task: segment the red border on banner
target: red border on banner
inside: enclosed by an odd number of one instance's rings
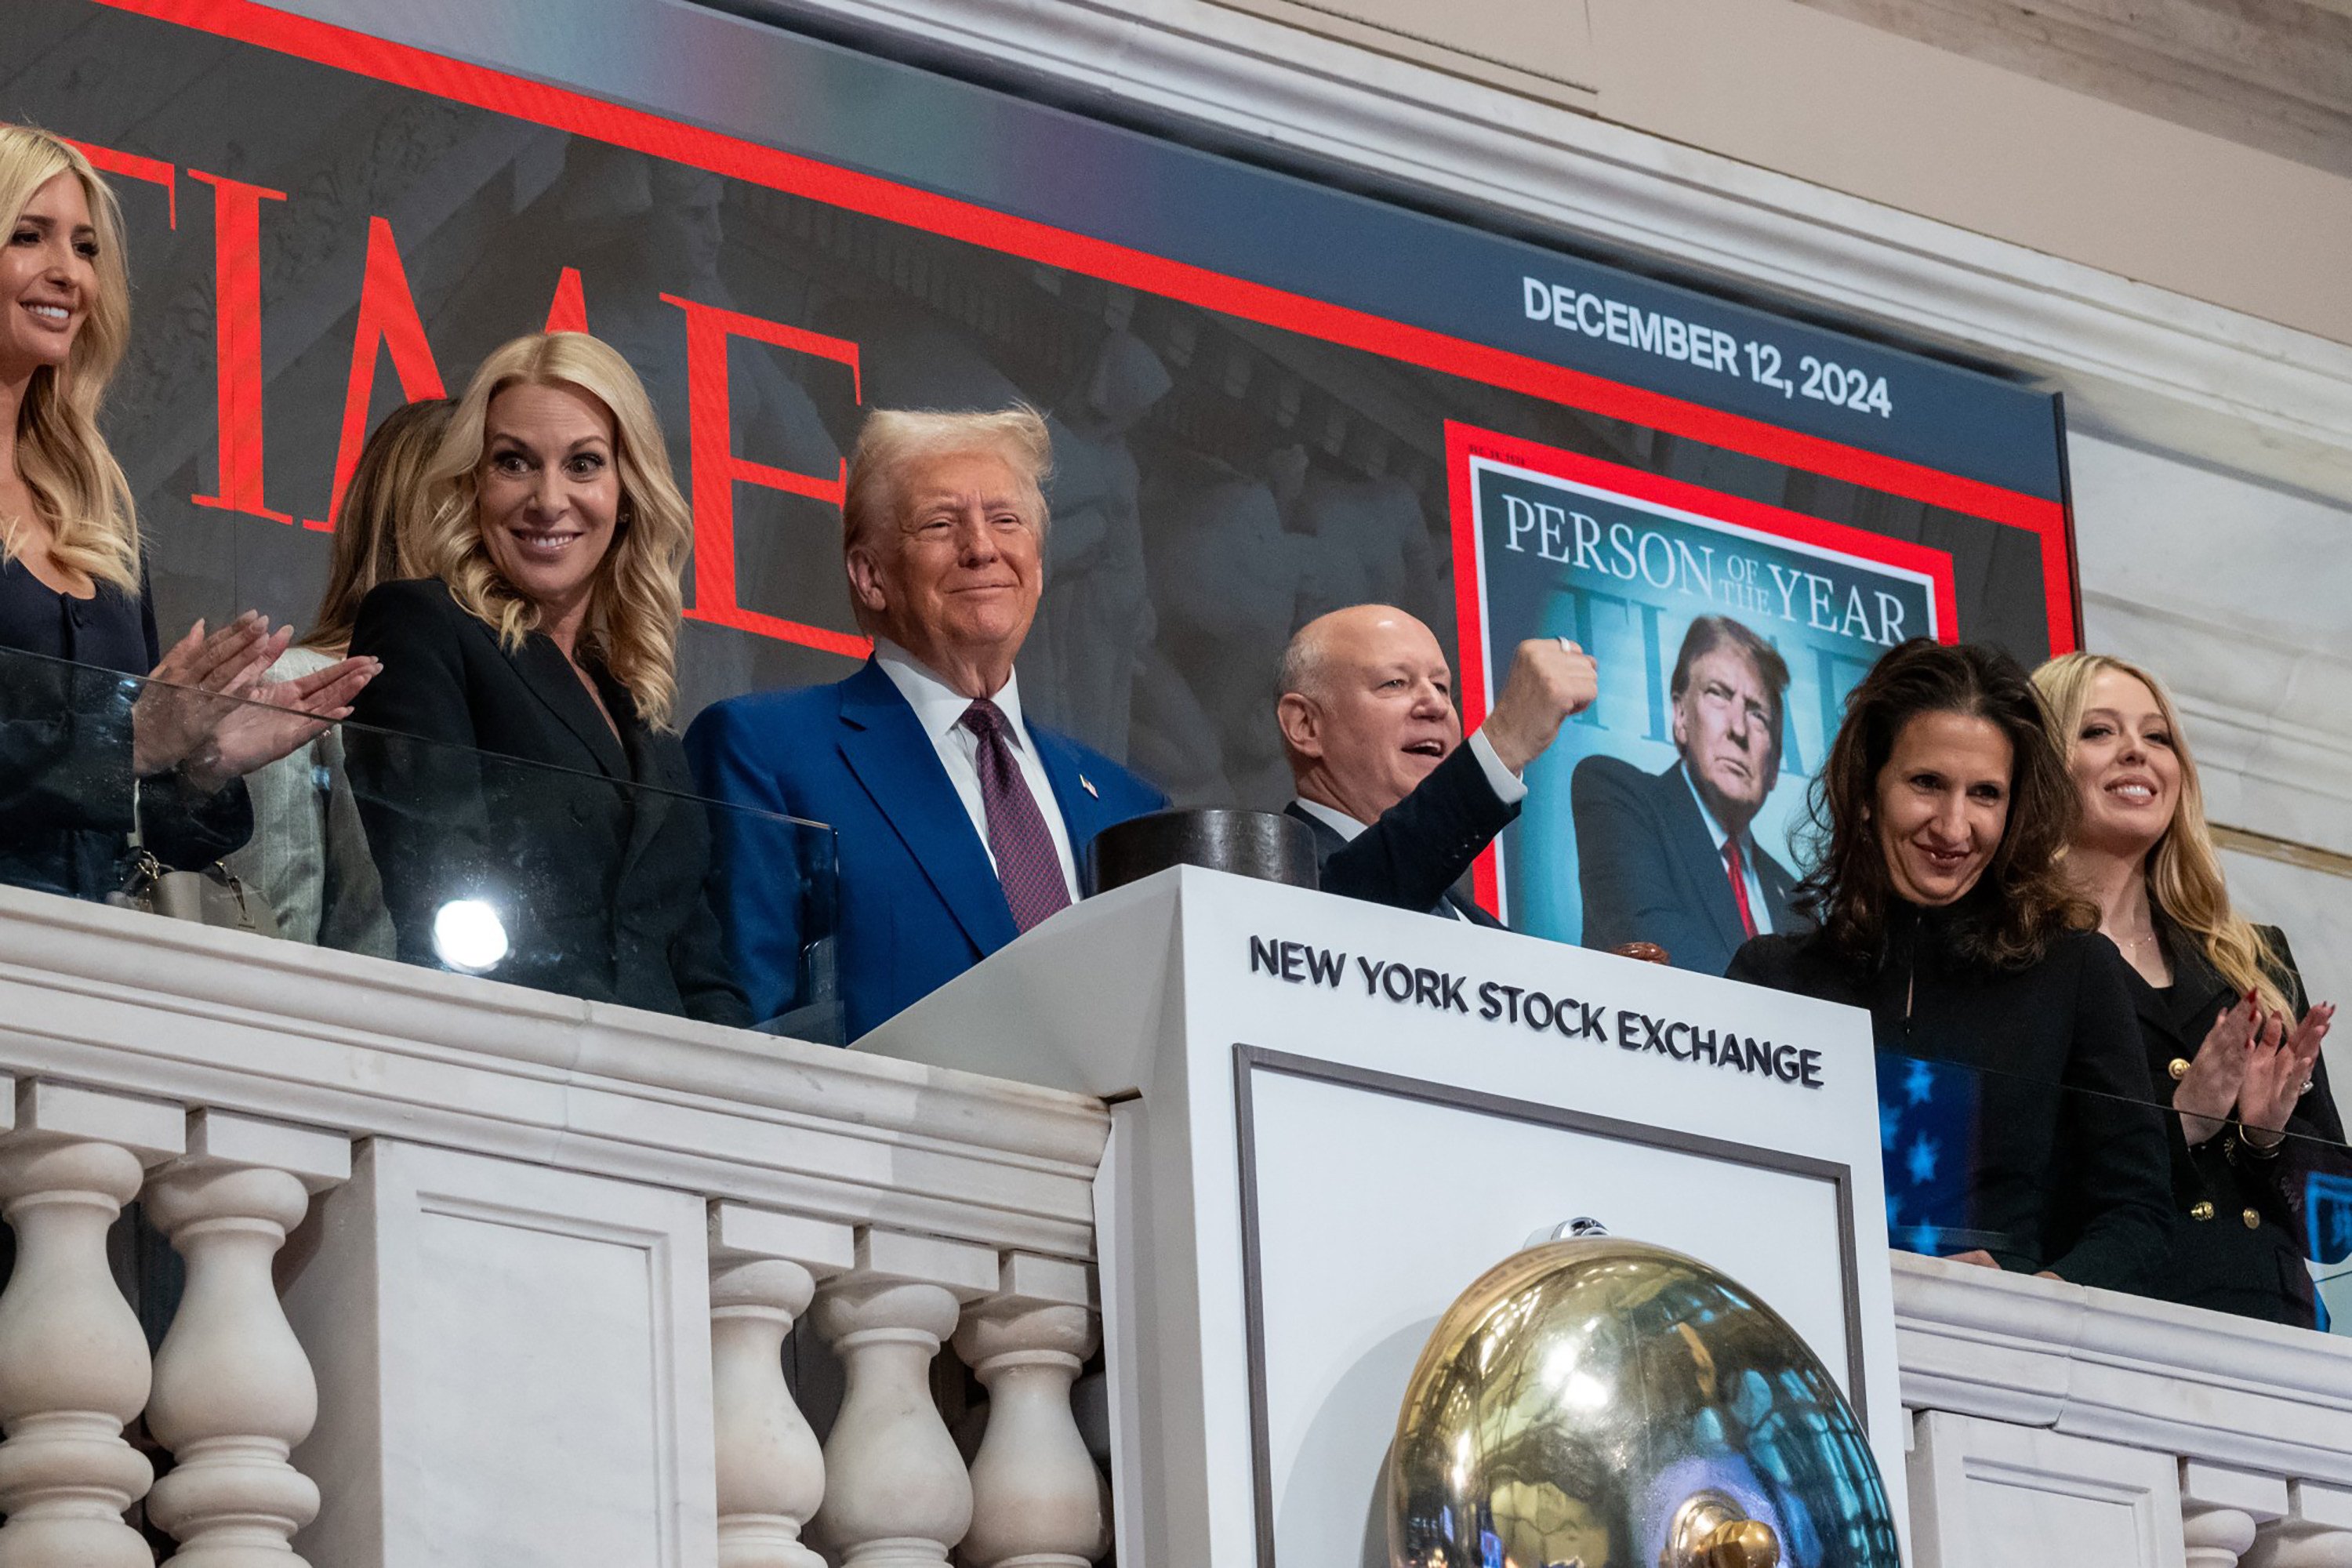
[[[2051,652],[2070,651],[2076,645],[2065,512],[2059,503],[1291,292],[911,187],[558,87],[273,9],[251,0],[94,0],[100,5],[217,36],[955,239],[1349,347],[2034,532],[2040,539]]]
[[[1445,422],[1447,489],[1453,546],[1457,643],[1461,657],[1455,685],[1465,731],[1475,730],[1487,713],[1486,605],[1469,461],[1476,457],[1708,518],[1768,535],[1927,576],[1932,584],[1937,640],[1948,644],[1958,640],[1955,567],[1950,552],[1732,495],[1611,462],[1450,420]],[[1497,848],[1491,845],[1473,863],[1474,888],[1478,904],[1501,918]]]

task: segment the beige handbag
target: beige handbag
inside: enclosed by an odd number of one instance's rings
[[[133,850],[131,867],[122,889],[107,897],[110,903],[181,920],[275,937],[280,933],[269,904],[219,861],[201,870],[167,869],[151,851]]]

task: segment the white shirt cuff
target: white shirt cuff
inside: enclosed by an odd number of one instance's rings
[[[1506,805],[1517,804],[1527,796],[1529,789],[1523,780],[1506,767],[1481,729],[1470,737],[1467,744],[1476,758],[1487,782],[1499,801]]]

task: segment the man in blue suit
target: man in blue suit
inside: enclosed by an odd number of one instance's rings
[[[1034,411],[1020,406],[992,413],[874,412],[848,464],[844,510],[845,563],[856,617],[876,642],[873,658],[837,685],[736,697],[712,705],[690,727],[686,745],[703,792],[730,805],[824,822],[837,830],[838,985],[847,1038],[862,1035],[1076,900],[1087,847],[1101,828],[1168,805],[1160,791],[1103,755],[1023,719],[1014,663],[1040,601],[1050,436]],[[745,814],[718,813],[717,897],[739,983],[762,1019],[803,1003],[803,892],[827,880],[795,836]]]

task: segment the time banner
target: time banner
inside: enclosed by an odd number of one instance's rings
[[[1055,447],[1044,599],[1020,663],[1024,710],[1150,774],[1182,803],[1279,807],[1291,792],[1273,712],[1282,646],[1306,618],[1349,603],[1394,602],[1427,621],[1461,664],[1471,724],[1499,648],[1533,627],[1586,626],[1603,655],[1605,700],[1576,752],[1654,774],[1666,764],[1675,641],[1703,608],[1738,619],[1790,666],[1789,731],[1756,842],[1783,866],[1787,800],[1816,757],[1827,705],[1885,638],[1911,631],[1990,639],[2035,660],[2076,635],[2057,416],[2048,395],[1968,367],[1592,259],[1570,235],[1504,234],[1424,191],[1379,200],[1315,167],[1251,162],[717,10],[651,0],[568,0],[557,32],[538,0],[422,7],[310,0],[305,16],[244,0],[11,0],[0,12],[6,110],[81,143],[120,192],[134,289],[132,343],[106,405],[108,436],[132,479],[164,629],[250,607],[304,626],[317,612],[337,505],[368,432],[402,402],[455,393],[499,342],[550,325],[593,331],[631,360],[651,393],[695,517],[678,718],[741,690],[842,679],[866,653],[842,584],[838,512],[845,456],[872,407],[1037,405]],[[1583,932],[1571,823],[1560,818],[1558,868],[1538,872],[1532,820],[1503,877],[1516,916],[1572,939]]]

